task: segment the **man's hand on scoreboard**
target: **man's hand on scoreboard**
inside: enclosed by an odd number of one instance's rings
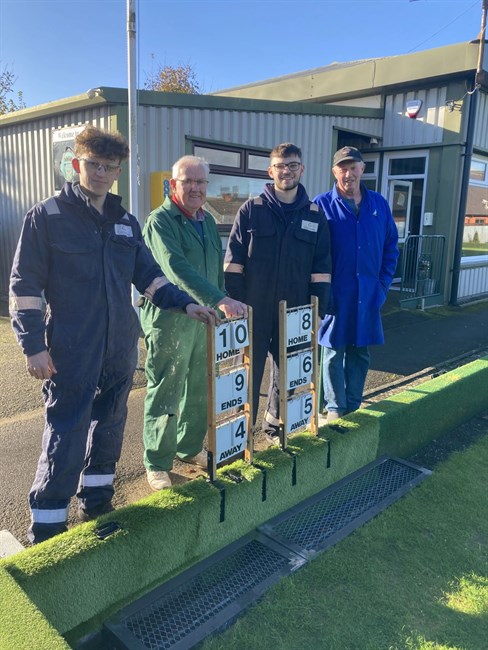
[[[185,309],[187,316],[195,320],[197,320],[206,324],[217,325],[220,323],[220,318],[216,310],[209,307],[203,306],[195,303],[191,303],[187,305]]]
[[[247,309],[247,305],[239,301],[233,299],[228,296],[226,296],[216,305],[224,314],[226,318],[237,317],[247,317],[248,314]]]

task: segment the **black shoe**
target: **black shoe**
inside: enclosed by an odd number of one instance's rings
[[[112,512],[115,510],[111,502],[103,504],[89,510],[85,510],[80,506],[78,509],[78,519],[82,522],[87,522],[95,519],[104,514]]]

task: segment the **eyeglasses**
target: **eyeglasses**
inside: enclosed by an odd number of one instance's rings
[[[299,168],[303,165],[299,162],[292,162],[288,163],[282,163],[272,164],[271,166],[275,168],[278,171],[284,171],[287,167],[290,171],[294,172],[299,170]]]
[[[191,179],[185,179],[187,178],[182,179],[176,178],[178,179],[174,179],[174,180],[181,182],[184,187],[190,187],[194,184],[196,184],[199,189],[202,189],[208,185],[209,181],[204,179],[197,179],[199,180]]]
[[[79,158],[79,160],[84,162],[89,170],[93,172],[98,172],[102,170],[106,173],[114,173],[120,169],[120,164],[114,164],[108,163],[106,164],[102,163],[83,158]]]

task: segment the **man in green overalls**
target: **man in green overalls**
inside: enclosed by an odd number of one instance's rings
[[[146,367],[147,387],[144,418],[144,460],[149,484],[155,491],[171,486],[171,479],[168,473],[172,468],[174,458],[202,467],[207,467],[206,453],[201,450],[207,429],[207,388],[206,327],[175,312],[159,310],[147,301],[141,311],[141,322],[144,332],[147,351]],[[247,316],[246,305],[227,296],[224,291],[222,245],[213,216],[202,209],[206,196],[208,182],[209,166],[204,160],[193,156],[184,156],[174,164],[170,183],[172,192],[161,205],[148,216],[143,233],[146,243],[168,279],[202,304],[220,309],[226,317]]]

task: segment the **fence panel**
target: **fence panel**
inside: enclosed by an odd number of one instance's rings
[[[424,298],[439,295],[444,261],[445,237],[441,235],[410,235],[405,242],[403,254],[402,276],[400,302],[417,298]]]

